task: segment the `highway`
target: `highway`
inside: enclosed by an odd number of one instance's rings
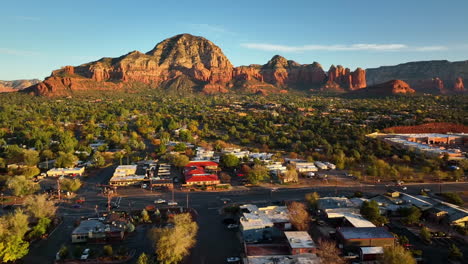
[[[358,183],[350,186],[318,186],[298,188],[282,188],[254,187],[250,188],[240,187],[232,191],[216,192],[190,192],[174,191],[174,198],[178,205],[185,207],[188,201],[190,207],[195,209],[198,213],[197,221],[199,226],[196,246],[185,263],[224,263],[226,258],[232,256],[239,256],[241,252],[239,241],[235,232],[227,229],[221,222],[224,216],[219,213],[223,205],[220,198],[230,198],[234,204],[253,203],[261,205],[265,205],[273,201],[288,200],[303,200],[306,193],[317,191],[321,197],[330,196],[346,196],[351,195],[356,191],[364,191],[367,196],[384,193],[388,188],[385,184],[367,185],[362,185]],[[95,213],[95,206],[98,205],[99,210],[105,210],[104,205],[108,201],[99,191],[97,184],[106,183],[113,173],[113,167],[102,169],[96,176],[83,179],[86,184],[78,191],[78,196],[87,198],[82,208],[76,209],[67,204],[61,204],[58,213],[63,219],[63,223],[46,239],[33,244],[30,249],[30,253],[24,259],[25,263],[52,263],[61,245],[70,242],[75,221],[82,215],[91,215]],[[135,209],[142,209],[147,205],[154,204],[154,200],[161,198],[167,201],[172,199],[171,191],[159,192],[146,190],[135,187],[126,187],[118,190],[117,197],[121,197],[120,210]],[[430,183],[426,184],[408,184],[405,193],[416,194],[423,188],[438,191],[441,187],[444,192],[453,191],[463,191],[468,190],[468,183]],[[135,236],[124,242],[125,246],[137,249],[137,254],[143,251],[151,252],[151,242],[146,237],[147,228],[138,227]],[[394,186],[393,188],[401,190],[401,187]]]

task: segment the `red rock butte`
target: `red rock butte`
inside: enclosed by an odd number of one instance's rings
[[[167,39],[159,43],[150,51],[146,53],[134,51],[117,58],[103,58],[99,60],[74,67],[66,66],[58,70],[53,71],[51,75],[42,82],[30,87],[24,91],[38,95],[66,95],[74,91],[97,90],[116,90],[131,86],[136,83],[149,87],[185,91],[198,91],[209,94],[214,93],[224,93],[234,89],[239,89],[249,92],[266,94],[271,92],[276,93],[284,93],[290,89],[320,89],[328,84],[340,90],[349,91],[366,87],[365,71],[359,68],[353,72],[340,66],[336,69],[331,68],[327,74],[319,63],[315,62],[311,64],[300,64],[277,55],[264,65],[254,65],[234,67],[224,54],[220,48],[205,38],[186,34],[182,34]]]

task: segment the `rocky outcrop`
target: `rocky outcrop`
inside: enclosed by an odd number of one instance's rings
[[[461,78],[462,81],[468,79],[468,60],[466,61],[451,62],[444,60],[439,61],[428,61],[412,62],[391,66],[385,66],[366,70],[367,83],[369,86],[395,79],[399,79],[405,81],[418,92],[441,93],[439,92],[451,93],[456,91],[457,78]]]
[[[459,92],[465,92],[464,83],[462,78],[460,77],[458,77],[455,81],[453,88],[453,91],[458,93]]]
[[[0,81],[0,92],[15,92],[24,89],[40,82],[40,80],[36,79],[33,79],[29,80],[22,80],[4,81]]]
[[[411,88],[409,84],[401,80],[393,80],[380,84],[370,86],[366,88],[353,91],[352,94],[362,95],[369,96],[387,96],[392,95],[411,94],[415,93],[415,90]]]
[[[345,68],[340,65],[336,66],[332,65],[328,72],[328,79],[322,90],[326,90],[343,91],[347,90],[351,91],[359,89],[366,87],[366,73],[364,69],[358,68],[352,73],[349,68]]]
[[[109,90],[131,87],[135,84],[142,84],[146,87],[166,89],[177,92],[202,92],[207,94],[224,93],[237,88],[252,92],[272,93],[294,89],[318,89],[326,84],[334,89],[341,90],[353,90],[365,87],[366,72],[359,68],[353,72],[340,66],[329,71],[328,77],[320,64],[316,62],[309,64],[301,64],[277,55],[264,65],[258,65],[242,66],[235,68],[225,56],[220,48],[205,38],[186,34],[182,34],[167,39],[159,43],[150,51],[146,53],[134,51],[117,58],[105,58],[75,67],[67,66],[55,71],[43,82],[29,87],[26,91],[30,93],[42,95],[62,95],[88,89]]]

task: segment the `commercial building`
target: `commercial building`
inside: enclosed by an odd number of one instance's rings
[[[121,165],[116,168],[112,177],[109,182],[110,185],[117,186],[126,186],[131,185],[138,184],[144,181],[145,181],[146,175],[136,175],[137,167],[137,165]]]
[[[347,249],[357,249],[361,247],[382,247],[393,246],[395,243],[395,237],[383,227],[364,227],[360,228],[350,227],[343,227],[337,229],[336,233],[338,241],[341,247]]]
[[[283,231],[287,230],[291,230],[292,226],[289,220],[289,214],[286,206],[271,206],[260,208],[251,204],[247,204],[239,206],[243,214],[240,220],[240,230],[244,239],[244,241],[249,242],[265,240],[275,237],[281,236]]]
[[[460,146],[466,145],[468,141],[468,135],[435,134],[430,134],[424,133],[422,134],[395,134],[386,136],[383,140],[396,147],[410,150],[436,157],[441,157],[445,155],[452,159],[464,159],[464,153],[460,150]]]
[[[72,243],[93,242],[102,242],[114,240],[123,240],[125,233],[125,223],[116,221],[108,224],[104,223],[101,219],[91,219],[89,220],[85,220],[80,223],[79,226],[74,229],[71,236]]]
[[[47,175],[48,177],[67,176],[74,176],[72,177],[78,176],[82,176],[85,171],[85,168],[83,167],[77,167],[75,168],[54,168],[47,171]]]
[[[316,245],[308,233],[304,231],[286,231],[284,233],[288,241],[290,252],[293,255],[308,253],[316,253],[317,246]]]
[[[302,254],[298,255],[279,255],[257,256],[248,256],[246,261],[242,262],[248,264],[277,264],[275,263],[282,264],[318,264],[322,263],[319,257],[315,254]]]
[[[184,171],[185,181],[187,185],[215,185],[221,183],[216,173],[218,167],[218,163],[210,161],[191,161],[185,166]]]

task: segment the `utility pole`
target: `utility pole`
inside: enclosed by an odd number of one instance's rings
[[[111,196],[110,189],[107,194],[107,211],[110,212],[110,208]]]
[[[186,205],[188,211],[189,205],[189,194],[187,191],[186,196]]]
[[[60,177],[61,177],[60,175],[57,179],[57,184],[58,198],[59,202],[61,200],[61,196],[60,183]]]

